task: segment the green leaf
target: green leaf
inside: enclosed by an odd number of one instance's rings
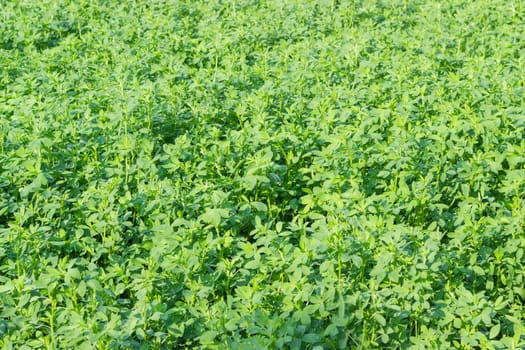
[[[258,182],[258,180],[257,176],[253,175],[247,175],[241,179],[241,182],[245,190],[250,191],[252,191],[256,186]]]
[[[302,339],[305,343],[311,344],[316,343],[321,341],[321,337],[316,333],[308,333],[303,336]]]
[[[76,292],[82,299],[85,295],[86,291],[86,285],[84,281],[80,281],[76,288]]]
[[[373,316],[373,318],[383,327],[387,326],[386,325],[386,320],[382,315],[378,313],[374,313]]]
[[[499,335],[500,331],[500,325],[499,323],[490,328],[489,338],[492,339],[496,338]]]
[[[268,210],[267,206],[264,203],[256,201],[254,202],[252,202],[251,205],[257,210],[262,212],[266,212]]]
[[[219,335],[219,332],[212,330],[210,330],[203,333],[198,337],[201,343],[204,344],[208,344],[212,343],[215,338]]]
[[[221,219],[224,218],[228,217],[229,213],[230,212],[226,209],[214,208],[213,209],[209,209],[203,214],[199,217],[200,220],[213,226],[217,227],[221,224]]]
[[[245,268],[248,269],[258,269],[260,265],[260,261],[258,260],[252,260],[245,264]]]

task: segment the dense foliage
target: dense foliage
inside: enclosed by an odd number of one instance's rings
[[[242,0],[184,1],[136,0],[0,0],[0,346],[4,349],[159,349],[188,348],[221,349],[470,348],[507,349],[525,347],[525,38],[525,6],[521,0],[433,1]]]

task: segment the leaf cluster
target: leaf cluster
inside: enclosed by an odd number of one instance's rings
[[[174,348],[233,349],[457,348],[518,349],[525,345],[525,132],[524,41],[518,29],[525,25],[524,9],[520,1],[348,1],[326,0],[292,1],[120,1],[110,0],[0,1],[0,327],[0,346],[4,349],[170,349]]]

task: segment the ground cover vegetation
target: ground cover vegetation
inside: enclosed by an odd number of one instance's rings
[[[0,6],[0,345],[2,349],[278,349],[410,348],[513,349],[525,347],[524,307],[525,191],[525,7],[520,0],[437,1],[235,0],[224,1],[92,0],[1,1]]]

